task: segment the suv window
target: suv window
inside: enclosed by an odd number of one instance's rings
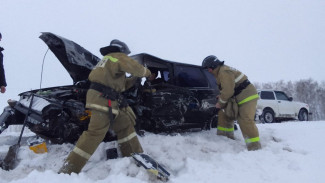
[[[176,66],[175,69],[175,76],[177,79],[177,84],[182,87],[208,87],[208,82],[200,68],[193,67],[187,66]]]
[[[275,99],[274,95],[272,91],[261,91],[260,96],[261,99],[270,100],[275,100]]]
[[[275,94],[278,100],[284,100],[289,101],[289,97],[283,92],[277,91],[275,91]]]
[[[216,78],[206,70],[203,70],[204,73],[207,78],[208,78],[209,82],[211,88],[217,89],[218,87],[216,80]]]
[[[162,74],[162,79],[163,77],[164,81],[168,82],[166,81],[169,81],[170,77],[169,71],[163,71]]]

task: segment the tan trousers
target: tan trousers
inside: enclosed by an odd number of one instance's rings
[[[110,126],[110,120],[108,113],[102,112],[96,110],[92,110],[92,114],[89,125],[88,130],[83,132],[78,141],[74,149],[69,155],[66,160],[63,166],[58,173],[64,173],[71,174],[72,172],[79,173],[87,162],[91,156],[95,151],[104,138]],[[119,110],[119,114],[111,125],[111,129],[116,133],[120,150],[123,156],[129,156],[135,152],[139,153],[144,152],[138,139],[134,128],[135,122],[135,118],[124,108]]]
[[[245,140],[247,147],[248,150],[256,150],[261,148],[261,146],[259,140],[259,133],[254,120],[256,110],[257,100],[253,100],[240,105],[239,106],[238,123],[242,132],[242,134]],[[232,139],[234,139],[234,131],[233,129],[234,125],[234,121],[229,119],[222,110],[219,110],[218,115],[218,126],[217,135],[221,135],[226,136]]]

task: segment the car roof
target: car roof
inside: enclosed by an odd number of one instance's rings
[[[279,92],[283,92],[285,91],[271,89],[257,89],[258,92],[263,91],[272,91]]]
[[[168,60],[159,58],[159,57],[154,56],[147,53],[139,53],[141,54],[136,54],[131,56],[131,58],[135,59],[136,60],[140,63],[143,64],[143,63],[148,61],[153,62],[151,61],[160,63],[164,64],[162,63],[167,63],[175,65],[182,65],[194,67],[200,67],[202,66],[192,64],[184,63],[173,61]]]
[[[273,91],[275,90],[269,89],[257,89],[257,91]]]

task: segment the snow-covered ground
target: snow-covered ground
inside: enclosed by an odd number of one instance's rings
[[[169,183],[201,183],[205,182],[250,183],[277,182],[308,183],[325,183],[324,173],[325,167],[325,121],[316,121],[304,122],[292,121],[272,124],[258,124],[263,150],[248,152],[242,139],[240,130],[235,132],[236,140],[232,140],[216,135],[216,129],[192,133],[167,135],[160,135],[148,133],[140,139],[145,151],[166,167],[172,173]],[[122,158],[111,160],[106,160],[105,149],[116,145],[112,143],[102,143],[80,174],[65,175],[56,173],[71,150],[75,146],[71,144],[55,145],[48,144],[48,153],[42,154],[34,154],[25,143],[21,148],[18,155],[20,161],[17,167],[11,171],[0,170],[0,183],[23,183],[27,182],[40,183],[71,183],[114,182],[121,183],[160,182],[149,176],[145,170],[136,166],[131,158]],[[0,135],[0,159],[6,154],[10,145],[16,143],[19,133],[8,130]],[[28,132],[24,134],[24,141],[34,133]]]
[[[98,56],[100,47],[105,46],[114,38],[127,42],[133,54],[145,52],[169,60],[199,65],[207,55],[215,54],[222,60],[247,74],[251,82],[263,82],[283,80],[298,80],[311,77],[319,81],[324,79],[324,55],[325,1],[318,0],[281,0],[265,1],[253,0],[249,1],[235,0],[230,1],[218,0],[191,1],[183,0],[169,2],[162,0],[121,1],[105,0],[92,1],[64,0],[30,0],[1,1],[0,20],[0,30],[3,36],[0,45],[5,48],[4,61],[7,83],[7,92],[0,95],[0,111],[6,106],[9,98],[18,100],[18,93],[39,88],[72,84],[71,78],[51,52],[45,57],[47,47],[38,37],[41,32],[52,32],[76,42]],[[159,135],[147,133],[140,140],[146,152],[164,164],[172,173],[170,183],[200,183],[204,182],[241,183],[285,182],[296,183],[325,183],[324,173],[325,167],[325,121],[299,122],[294,121],[272,124],[258,124],[263,150],[248,153],[240,132],[236,131],[236,141],[217,136],[215,130],[173,135]],[[112,160],[106,160],[105,150],[115,143],[102,143],[80,174],[65,175],[56,173],[73,147],[73,144],[55,145],[48,144],[48,154],[35,154],[23,143],[18,155],[20,162],[13,171],[0,170],[0,183],[75,183],[110,182],[119,183],[160,182],[148,176],[145,170],[137,167],[129,157]],[[9,129],[0,135],[0,160],[6,155],[9,146],[17,142],[19,131]],[[34,133],[24,133],[23,142]],[[44,60],[44,73],[41,77],[43,65]]]

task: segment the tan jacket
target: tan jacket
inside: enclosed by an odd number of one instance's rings
[[[221,108],[225,107],[229,99],[234,95],[235,89],[237,87],[244,81],[247,79],[247,76],[235,69],[226,65],[222,65],[214,69],[212,73],[216,79],[218,85],[220,90],[220,95],[218,101],[219,105],[220,104]],[[250,83],[239,95],[235,96],[237,103],[238,103],[246,98],[255,94],[257,94],[256,88],[251,84]]]
[[[122,92],[132,87],[138,77],[147,77],[151,75],[151,72],[136,61],[129,57],[123,53],[110,53],[103,57],[103,58],[94,68],[89,75],[89,80],[92,82],[96,82],[112,88],[118,92]],[[99,92],[95,90],[89,89],[87,95],[86,107],[94,109],[105,112],[108,112],[108,103],[107,99],[103,98]],[[119,109],[117,101],[112,101],[111,103],[113,110],[113,114],[118,114]],[[126,78],[126,72],[136,77]],[[132,113],[134,115],[130,107],[126,107],[128,111],[129,109]]]
[[[137,76],[138,77],[147,77],[151,75],[151,72],[136,61],[129,57],[123,53],[110,53],[103,57],[103,58],[95,67],[91,72],[88,79],[92,82],[96,82],[112,88],[118,92],[122,92],[133,86]],[[130,78],[126,78],[125,73],[129,73],[134,77]]]

